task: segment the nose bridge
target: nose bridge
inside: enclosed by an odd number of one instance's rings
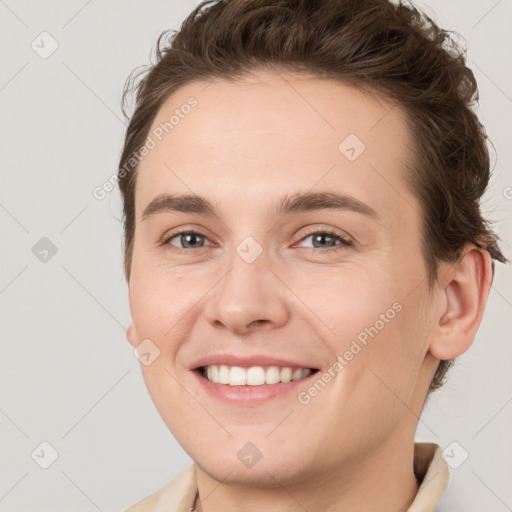
[[[208,320],[214,324],[221,324],[233,331],[240,333],[257,326],[272,324],[274,328],[287,321],[289,308],[286,303],[285,288],[267,267],[272,265],[269,254],[254,237],[248,236],[233,248],[230,257],[226,259],[227,263],[224,276],[211,293],[206,310]]]

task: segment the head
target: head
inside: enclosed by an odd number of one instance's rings
[[[249,440],[262,452],[267,468],[287,473],[317,471],[312,462],[321,453],[324,461],[348,460],[399,435],[413,435],[418,420],[409,410],[420,412],[428,392],[437,389],[453,359],[470,347],[480,323],[493,274],[493,260],[505,261],[492,229],[479,208],[490,177],[486,135],[471,107],[477,98],[476,80],[451,37],[413,7],[377,0],[299,1],[233,0],[201,3],[170,39],[164,32],[157,42],[157,61],[137,84],[136,106],[128,126],[118,174],[124,204],[125,272],[129,284],[132,319],[127,338],[135,346],[148,339],[160,355],[149,365],[141,365],[148,389],[164,421],[191,457],[222,476],[239,449]],[[249,356],[263,354],[297,362],[316,370],[323,386],[311,376],[294,401],[284,398],[240,408],[205,398],[199,380],[197,363],[205,356],[223,353]],[[292,471],[287,463],[287,439],[307,444]],[[293,415],[269,435],[278,422],[293,410]],[[134,82],[128,81],[125,98]]]

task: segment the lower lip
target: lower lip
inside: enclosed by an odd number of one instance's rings
[[[224,384],[213,383],[201,375],[199,370],[194,370],[193,373],[200,384],[207,393],[216,398],[233,405],[256,405],[274,398],[285,397],[293,393],[297,395],[300,389],[305,384],[309,386],[310,379],[319,372],[315,372],[304,378],[286,383],[266,384],[255,386],[249,386],[245,385],[239,386],[232,386]]]

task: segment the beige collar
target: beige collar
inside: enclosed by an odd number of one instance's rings
[[[413,502],[406,512],[433,512],[447,486],[449,477],[448,467],[442,456],[442,449],[435,443],[415,443],[414,458],[414,467],[416,476],[420,484],[417,494]],[[193,510],[198,490],[196,480],[195,465],[193,464],[180,473],[167,485],[151,494],[128,509],[124,512],[181,512]]]

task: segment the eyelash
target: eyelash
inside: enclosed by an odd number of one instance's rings
[[[323,252],[328,252],[342,250],[347,248],[353,245],[353,242],[345,238],[338,233],[328,230],[319,230],[317,229],[305,235],[299,242],[303,241],[307,238],[313,235],[323,234],[338,240],[340,243],[334,246],[323,249],[312,247],[305,248],[306,250],[313,251],[321,250]],[[199,232],[191,230],[184,228],[186,229],[179,230],[173,233],[162,241],[162,245],[169,245],[170,240],[180,235],[189,234],[198,235],[207,239],[207,237]],[[197,251],[208,247],[201,247],[197,249],[185,248],[175,247],[177,246],[170,246],[180,254],[188,254],[192,251]]]

